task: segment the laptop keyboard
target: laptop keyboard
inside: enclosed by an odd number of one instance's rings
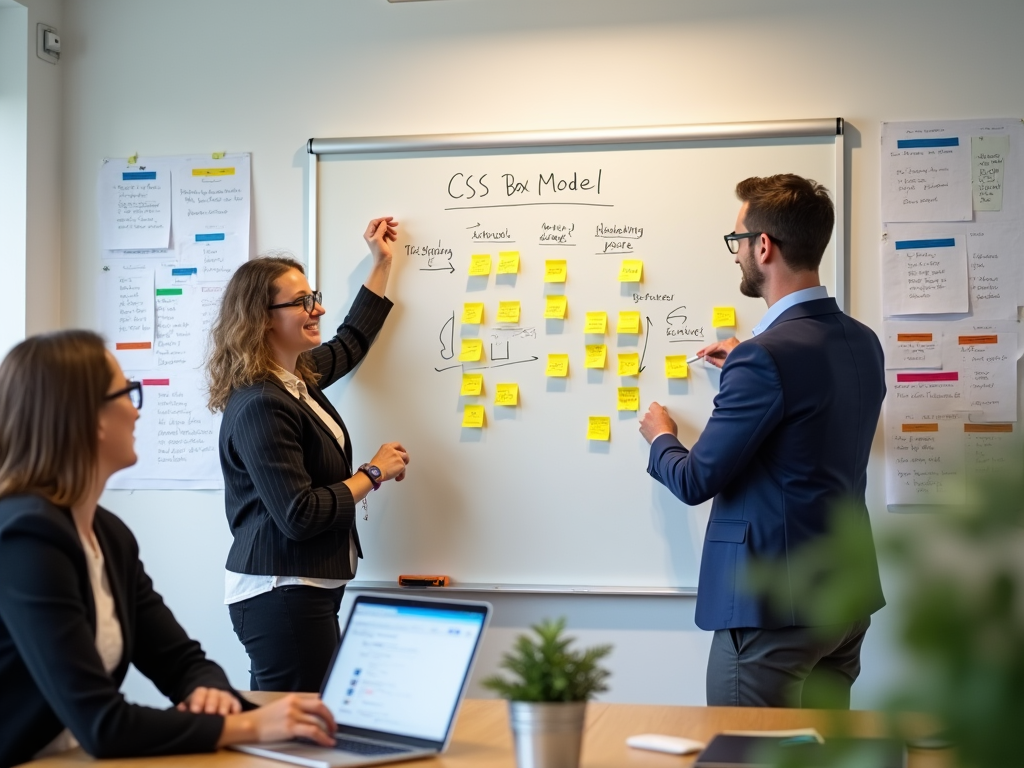
[[[348,752],[369,756],[401,753],[409,751],[406,747],[396,747],[353,740],[345,737],[340,737],[336,739],[335,748]]]

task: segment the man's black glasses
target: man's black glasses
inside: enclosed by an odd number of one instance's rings
[[[107,394],[104,398],[105,401],[110,401],[122,396],[128,395],[134,407],[139,410],[142,406],[143,400],[142,382],[134,381],[130,381],[126,387],[112,393]]]
[[[307,314],[312,314],[317,303],[322,305],[322,291],[317,291],[298,298],[292,301],[269,306],[267,310],[272,310],[276,309],[301,305]]]
[[[724,236],[724,240],[730,253],[737,254],[739,250],[741,240],[758,237],[763,233],[759,232],[751,232],[739,233],[733,232]]]

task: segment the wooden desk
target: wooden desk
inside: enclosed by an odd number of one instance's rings
[[[588,707],[581,768],[688,768],[695,758],[673,756],[628,748],[625,743],[627,736],[639,733],[663,733],[706,741],[722,730],[816,728],[825,736],[836,733],[838,724],[833,713],[809,710],[688,707],[591,703]],[[457,768],[516,768],[506,702],[496,700],[468,700],[463,703],[449,751],[433,760],[405,763],[410,766]],[[99,768],[279,768],[287,764],[224,750],[212,754],[95,762],[79,749],[28,764],[33,768],[82,768],[83,764]],[[852,735],[868,736],[882,734],[883,724],[879,713],[856,711],[840,715]],[[951,768],[952,761],[946,752],[911,752],[909,768]],[[272,700],[277,694],[245,694],[256,703]]]

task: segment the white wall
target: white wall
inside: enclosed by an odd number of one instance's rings
[[[0,357],[25,336],[25,293],[20,289],[25,280],[27,137],[28,88],[27,67],[27,36],[28,14],[24,7],[8,3],[0,4],[0,271],[16,288],[0,306]]]
[[[142,3],[131,0],[77,0],[64,8],[63,187],[60,323],[95,326],[94,275],[98,266],[94,189],[101,157],[228,150],[253,152],[255,248],[282,247],[304,252],[303,144],[309,137],[667,124],[841,116],[848,120],[851,313],[880,331],[878,164],[880,120],[1023,115],[1024,2],[1017,0],[861,0],[722,0],[712,4],[665,0],[459,0],[391,5],[381,0],[237,0]],[[565,614],[582,640],[616,642],[610,700],[702,704],[707,635],[694,629],[690,599],[549,597],[494,599],[497,611],[479,672],[486,673],[516,632],[542,616]],[[228,541],[219,494],[110,493],[104,500],[137,531],[146,563],[177,614],[240,686],[247,682],[245,657],[220,603],[220,572]],[[892,617],[883,610],[868,638],[854,704],[874,703],[897,666],[886,629]],[[885,525],[880,439],[875,441],[868,498],[876,525]],[[128,693],[146,699],[148,691],[133,679]]]

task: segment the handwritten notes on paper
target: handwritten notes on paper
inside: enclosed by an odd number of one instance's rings
[[[587,439],[597,441],[610,441],[610,432],[611,418],[606,416],[589,416],[588,423]]]
[[[567,296],[559,294],[554,294],[545,296],[545,308],[544,315],[545,319],[556,319],[561,320],[565,319],[567,310]]]
[[[463,312],[461,318],[461,323],[469,325],[480,325],[483,321],[484,307],[484,303],[472,302],[463,304]]]
[[[736,323],[736,315],[734,307],[714,307],[712,317],[712,327],[716,328],[725,327],[735,327]]]
[[[481,360],[483,351],[483,343],[482,339],[468,338],[461,340],[461,347],[459,357],[459,362],[477,362]]]
[[[671,355],[665,357],[665,374],[668,379],[679,379],[688,378],[688,368],[687,357],[684,355]]]
[[[483,387],[483,375],[478,373],[463,373],[460,392],[460,396],[477,396],[481,395]]]
[[[588,334],[596,334],[605,335],[607,328],[607,312],[586,312],[585,319],[585,327],[584,332]]]
[[[639,311],[619,311],[616,332],[620,334],[639,334],[641,331],[641,315]]]
[[[500,301],[497,316],[497,322],[501,323],[518,324],[520,319],[520,301],[516,300]]]
[[[485,421],[485,410],[483,406],[479,405],[468,405],[464,407],[462,427],[467,428],[483,428]]]
[[[98,192],[101,245],[103,249],[168,249],[171,227],[171,175],[168,163],[147,160],[144,165],[119,160],[107,159],[101,169]]]
[[[887,446],[889,458],[886,475],[887,498],[891,504],[956,504],[965,501],[965,454],[963,450],[963,419],[931,420],[901,420],[889,426]]]
[[[607,347],[604,343],[594,345],[586,345],[585,352],[585,368],[592,369],[604,369],[606,361]]]
[[[558,377],[560,378],[568,376],[569,362],[569,358],[568,354],[556,353],[548,354],[545,376],[550,377]]]
[[[155,328],[154,283],[154,270],[148,265],[124,263],[109,264],[100,274],[100,294],[102,305],[102,329],[109,346],[123,368],[148,367],[152,365]]]
[[[1009,152],[1010,139],[1009,135],[991,136],[972,136],[971,141],[973,208],[977,211],[1000,211],[1002,207],[1005,161]]]
[[[640,372],[640,357],[638,353],[620,353],[618,356],[618,362],[617,371],[619,376],[638,376]]]
[[[514,406],[518,405],[519,388],[517,383],[497,383],[494,404],[500,406]]]
[[[507,251],[505,252],[499,252],[499,259],[496,274],[518,274],[520,263],[520,253],[517,251]]]
[[[885,269],[884,312],[887,316],[938,313],[965,313],[969,310],[966,242],[962,236],[914,237],[914,232],[894,227],[885,236],[883,255]]]
[[[639,411],[639,387],[619,387],[617,391],[617,410],[622,411]]]
[[[627,259],[622,261],[618,278],[619,282],[641,282],[643,274],[643,261],[635,259]]]
[[[545,260],[544,282],[549,283],[565,283],[567,279],[567,264],[566,260]]]
[[[490,254],[473,254],[470,258],[470,264],[468,274],[471,276],[488,276],[491,270],[492,260]]]
[[[956,131],[933,124],[909,123],[882,123],[882,221],[889,222],[970,221],[972,216],[970,157],[968,142]]]

